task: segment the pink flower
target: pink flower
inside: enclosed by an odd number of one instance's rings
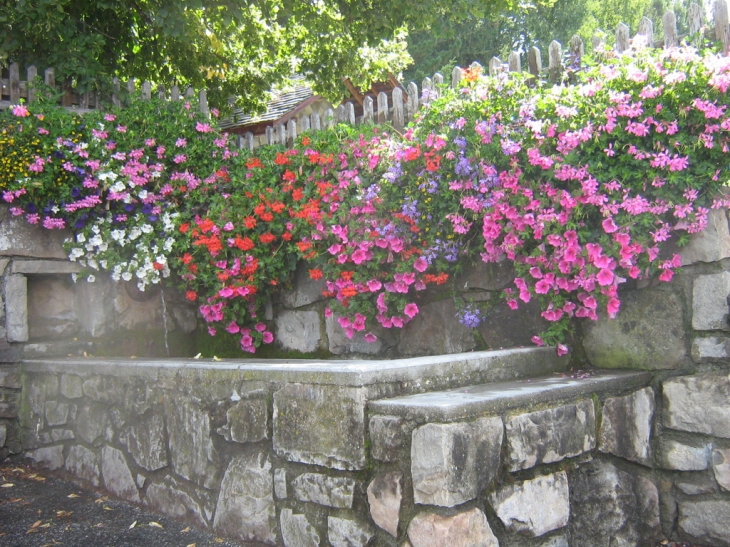
[[[263,331],[262,339],[264,343],[268,344],[272,342],[274,338],[273,334],[269,331],[265,331],[264,333]]]
[[[175,162],[173,163],[179,164],[185,162],[187,158],[186,157],[185,155],[182,154],[175,156],[173,160]]]
[[[254,327],[257,332],[262,332],[266,331],[266,325],[263,323],[259,322]]]
[[[12,114],[19,117],[25,117],[29,116],[30,113],[28,109],[23,105],[16,105],[12,107]]]
[[[567,346],[561,343],[557,343],[557,352],[558,356],[561,356],[567,354],[569,350]]]
[[[232,334],[236,334],[240,331],[240,327],[234,322],[236,321],[231,321],[225,330],[230,333]]]
[[[659,275],[659,280],[665,282],[669,282],[673,278],[674,272],[670,269],[666,269]]]
[[[213,131],[213,128],[209,125],[211,124],[197,122],[196,125],[196,130],[199,132],[204,133],[208,133]]]
[[[419,313],[419,311],[418,306],[414,303],[408,303],[405,307],[403,313],[409,317],[410,318],[412,318]]]
[[[607,312],[610,318],[614,319],[617,315],[620,308],[620,301],[616,298],[612,298],[608,300],[607,308]]]
[[[371,333],[367,333],[366,335],[365,333],[364,340],[365,342],[372,343],[377,341],[377,336]]]
[[[420,257],[414,262],[413,268],[419,272],[424,272],[428,267],[428,263],[424,258]]]
[[[369,280],[366,284],[367,284],[368,288],[371,292],[375,292],[379,290],[382,286],[382,284],[379,280],[373,279]]]
[[[541,337],[540,337],[536,335],[531,338],[531,341],[535,344],[539,346],[543,346],[544,344],[544,342]]]
[[[351,326],[351,322],[349,318],[345,317],[339,317],[338,320],[339,325],[344,329],[346,329],[350,327]]]
[[[605,219],[602,223],[603,230],[607,233],[611,233],[615,232],[619,229],[618,228],[613,219],[613,218],[610,217]]]
[[[116,120],[116,116],[112,114],[105,114],[104,116],[104,120],[107,121],[112,122]]]

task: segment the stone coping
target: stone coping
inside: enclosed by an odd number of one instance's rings
[[[470,386],[443,391],[434,391],[426,393],[370,401],[367,406],[371,414],[400,416],[420,422],[437,421],[447,421],[465,418],[487,413],[496,413],[513,408],[590,395],[599,391],[631,389],[648,385],[653,377],[650,372],[620,371],[599,371],[591,371],[591,376],[579,378],[564,374],[512,381]]]
[[[461,381],[469,377],[478,377],[480,382],[502,381],[537,376],[567,369],[570,360],[566,357],[558,357],[554,348],[516,348],[512,349],[387,360],[254,360],[222,359],[218,361],[207,359],[194,360],[190,359],[62,358],[50,360],[24,360],[22,369],[29,372],[54,373],[71,373],[84,376],[95,375],[132,376],[151,378],[160,378],[178,376],[186,378],[216,379],[228,376],[233,380],[307,383],[358,386],[397,382],[414,382],[443,384],[449,381]]]

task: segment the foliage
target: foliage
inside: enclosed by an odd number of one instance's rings
[[[0,27],[2,31],[0,58],[26,66],[34,64],[40,68],[55,67],[57,80],[73,81],[83,90],[93,89],[106,77],[117,75],[124,79],[135,77],[169,85],[172,80],[183,86],[206,87],[211,104],[227,105],[229,97],[236,97],[240,106],[249,110],[259,106],[264,92],[273,84],[294,72],[306,73],[325,90],[341,89],[341,79],[357,64],[358,50],[363,45],[375,47],[383,40],[393,39],[404,25],[414,28],[425,28],[438,19],[457,19],[467,13],[480,14],[487,4],[498,8],[509,4],[509,0],[425,0],[415,5],[374,0],[323,0],[315,2],[296,0],[237,1],[229,0],[108,0],[87,3],[70,0],[3,0],[0,4]]]
[[[682,48],[662,52],[640,51],[576,73],[576,85],[533,85],[518,76],[486,78],[475,71],[465,74],[462,89],[426,93],[420,117],[402,136],[378,128],[338,126],[335,130],[302,137],[294,148],[263,147],[253,155],[229,148],[227,138],[184,105],[139,101],[129,110],[78,118],[55,108],[16,106],[0,115],[3,141],[10,144],[14,160],[0,163],[4,200],[11,203],[11,212],[52,229],[71,225],[77,238],[68,244],[69,256],[93,270],[108,270],[115,279],[136,280],[141,289],[176,272],[190,300],[197,301],[211,334],[233,336],[246,352],[274,338],[264,317],[270,295],[288,283],[299,259],[307,259],[310,277],[325,280],[329,314],[334,313],[347,335],[375,340],[378,328],[401,328],[417,315],[427,287],[446,283],[462,264],[478,257],[487,262],[507,259],[515,265],[516,279],[502,294],[512,309],[537,297],[552,328],[535,342],[560,345],[572,317],[597,319],[601,312],[613,318],[620,310],[620,286],[629,279],[670,280],[682,260],[661,253],[663,243],[676,234],[680,242],[705,228],[710,208],[730,205],[720,194],[727,180],[730,116],[727,111],[730,64],[729,58]],[[458,318],[473,328],[488,311],[466,302]]]

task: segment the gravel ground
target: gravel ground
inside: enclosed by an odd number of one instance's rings
[[[143,546],[166,547],[241,547],[241,544],[218,538],[191,525],[150,512],[131,504],[112,499],[100,493],[83,489],[72,483],[60,479],[50,472],[25,466],[5,463],[0,465],[0,544],[4,547],[49,547],[53,546],[86,547],[133,547]]]
[[[0,465],[0,547],[45,547],[62,546],[85,547],[245,547],[245,545],[220,538],[196,528],[192,525],[147,511],[135,505],[110,498],[102,493],[84,489],[71,482],[63,480],[54,473],[24,465],[5,463]],[[663,541],[655,547],[710,547],[681,542]]]

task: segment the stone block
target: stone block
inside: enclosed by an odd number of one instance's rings
[[[286,385],[274,393],[273,428],[273,446],[276,453],[290,461],[320,465],[336,469],[356,470],[365,469],[365,415],[366,389],[341,386],[291,383]]]
[[[369,419],[369,427],[371,454],[374,459],[387,462],[397,461],[401,456],[401,452],[406,445],[408,433],[408,427],[402,417],[375,415]]]
[[[97,455],[90,450],[80,445],[73,445],[70,449],[65,462],[65,469],[73,475],[81,479],[89,482],[97,488],[100,484],[100,475]]]
[[[136,485],[123,454],[120,450],[107,446],[103,446],[101,453],[101,472],[105,487],[116,496],[122,499],[136,503],[140,503],[140,498]]]
[[[7,213],[8,205],[2,205],[0,209],[0,256],[6,256],[44,258],[67,259],[67,255],[63,247],[63,240],[73,236],[69,230],[48,230],[36,225],[30,225],[22,216],[16,217]]]
[[[163,419],[159,414],[152,414],[149,418],[134,422],[123,429],[118,437],[138,465],[149,471],[153,471],[168,466],[167,441],[165,427]]]
[[[99,443],[106,430],[109,420],[106,412],[102,408],[95,405],[84,405],[78,411],[75,425],[76,429],[76,433],[80,439],[91,445]]]
[[[63,396],[70,399],[75,399],[83,396],[82,381],[79,376],[68,374],[61,375],[60,384],[60,391]]]
[[[294,514],[291,509],[283,508],[280,514],[280,525],[283,543],[285,547],[319,547],[320,543],[320,537],[316,530],[309,522],[305,514]]]
[[[457,311],[452,298],[426,304],[420,307],[420,312],[404,327],[398,347],[399,354],[407,356],[412,355],[434,355],[460,353],[468,351],[477,346],[472,330],[458,322],[456,318]]]
[[[371,517],[374,523],[394,537],[397,537],[400,514],[400,510],[402,499],[402,491],[401,487],[402,473],[393,471],[376,476],[369,484],[367,490],[367,494]]]
[[[164,404],[167,423],[171,465],[177,474],[205,488],[216,488],[220,480],[219,457],[211,439],[210,417],[202,408],[189,397],[178,395],[166,397]]]
[[[47,401],[45,407],[46,424],[51,427],[66,424],[68,420],[69,410],[69,404],[65,403],[60,403],[57,401]]]
[[[242,400],[227,410],[227,423],[216,431],[227,440],[239,443],[256,442],[268,438],[268,409],[266,400],[262,399],[252,399],[250,400]]]
[[[599,433],[599,450],[608,453],[645,465],[650,465],[651,461],[650,446],[650,440],[655,406],[654,393],[651,388],[647,387],[626,396],[609,398],[605,401],[603,406],[601,427]]]
[[[500,291],[508,287],[513,281],[516,275],[512,261],[505,259],[498,262],[486,263],[480,260],[474,264],[466,266],[463,273],[459,274],[455,281],[455,285],[459,291],[475,290],[496,291]]]
[[[371,526],[366,523],[360,521],[344,518],[328,516],[328,538],[332,547],[365,547],[373,536],[374,534]]]
[[[603,368],[666,369],[677,368],[683,364],[686,356],[682,301],[675,293],[662,290],[640,290],[624,293],[621,298],[621,310],[615,319],[604,319],[584,322],[584,332],[583,347],[592,366]]]
[[[730,547],[730,508],[730,500],[706,500],[704,501],[684,501],[679,503],[679,533],[681,538],[716,547]]]
[[[44,467],[54,471],[64,466],[63,445],[55,445],[57,446],[44,447],[29,451],[25,453],[25,457],[30,459]]]
[[[570,517],[569,491],[567,474],[563,471],[557,473],[538,477],[534,479],[516,483],[501,488],[489,496],[489,500],[497,515],[509,532],[522,534],[531,537],[537,537],[567,525]]]
[[[566,535],[557,535],[559,536],[554,536],[550,538],[539,544],[539,547],[570,547],[569,544],[568,539]]]
[[[0,368],[0,387],[14,389],[21,389],[21,384],[20,377],[17,365],[2,365]]]
[[[16,346],[0,347],[0,363],[18,363],[23,359],[24,355],[23,346],[15,345]],[[0,325],[0,340],[6,338],[6,330],[4,325]],[[0,313],[4,314],[3,310],[0,310]],[[2,302],[0,300],[0,306],[2,306]]]
[[[172,313],[175,323],[182,332],[189,334],[196,330],[197,326],[197,318],[195,310],[188,307],[174,306],[172,309]]]
[[[93,376],[83,381],[82,386],[83,394],[97,402],[104,403],[111,403],[123,399],[121,380],[120,378],[109,376]]]
[[[94,338],[98,338],[109,332],[114,311],[113,298],[113,284],[111,280],[99,277],[92,283],[85,281],[79,281],[75,287],[74,306],[76,315],[83,331]]]
[[[318,473],[304,473],[292,481],[293,495],[296,500],[316,503],[320,505],[342,509],[348,509],[352,507],[356,482],[353,478],[345,477],[333,477]]]
[[[19,411],[19,406],[17,400],[17,396],[8,394],[0,394],[0,418],[14,418],[18,417]]]
[[[286,470],[282,468],[279,468],[274,470],[274,492],[277,499],[285,499],[288,497],[287,482],[287,474]]]
[[[590,547],[614,545],[630,546],[641,545],[655,545],[662,536],[659,514],[659,496],[657,487],[648,479],[622,471],[607,461],[595,460],[589,464],[579,467],[572,472],[570,481],[571,503],[571,547]]]
[[[663,422],[666,427],[678,430],[705,434],[723,438],[730,438],[730,376],[713,374],[696,374],[698,375],[680,377],[667,380],[663,383],[663,397],[664,403]]]
[[[715,478],[717,482],[724,491],[730,491],[730,449],[715,449],[712,453],[712,465]]]
[[[446,517],[431,513],[419,513],[413,518],[408,527],[408,537],[413,547],[498,547],[499,543],[492,531],[483,512],[477,508]]]
[[[5,277],[5,322],[7,342],[26,342],[29,336],[28,321],[27,277],[19,274],[14,274]]]
[[[722,362],[730,359],[730,338],[712,336],[714,337],[698,337],[694,339],[691,350],[691,354],[694,361],[699,363],[716,362]]]
[[[5,445],[7,437],[7,425],[5,424],[0,424],[0,448],[3,448]]]
[[[38,275],[51,274],[68,274],[81,272],[82,268],[79,264],[65,260],[39,260],[13,260],[11,272],[14,274],[34,274]]]
[[[324,300],[323,291],[326,290],[326,284],[324,280],[313,280],[309,275],[307,265],[300,262],[295,275],[295,280],[293,288],[282,292],[282,304],[287,308],[297,308],[311,304],[319,301]]]
[[[682,264],[686,266],[699,262],[715,262],[730,257],[730,234],[728,230],[727,214],[725,209],[712,209],[709,214],[707,227],[703,231],[693,234],[686,246],[678,248],[677,251],[682,258]]]
[[[705,474],[704,474],[692,477],[688,477],[685,479],[678,478],[675,483],[678,490],[689,496],[695,496],[712,493],[716,491],[716,487],[712,479]]]
[[[182,485],[170,477],[165,477],[162,482],[154,482],[149,485],[146,491],[144,501],[145,505],[160,513],[173,518],[184,519],[190,519],[199,526],[206,527],[207,523],[205,516],[206,512],[199,502],[194,499],[189,493],[184,490]]]
[[[510,471],[530,468],[543,463],[551,463],[579,455],[596,447],[596,425],[593,401],[585,400],[578,403],[519,415],[507,419],[505,424],[508,453],[508,467]]]
[[[384,329],[379,328],[376,324],[368,325],[367,329],[363,331],[355,332],[352,338],[348,338],[345,330],[339,325],[337,316],[332,315],[325,319],[325,325],[328,341],[328,348],[331,353],[335,355],[348,354],[354,354],[377,355],[388,345],[386,342],[392,342],[392,335]],[[375,334],[377,339],[372,342],[365,341],[365,335],[369,332]]]
[[[319,314],[315,311],[284,311],[277,316],[276,321],[276,338],[283,349],[298,351],[305,353],[312,352],[318,349],[322,336],[321,331]]]
[[[234,457],[229,464],[221,484],[213,526],[216,533],[240,539],[244,541],[257,541],[274,545],[276,541],[276,512],[273,494],[273,482],[271,470],[271,463],[266,455],[262,453]]]
[[[693,304],[692,327],[697,330],[730,330],[730,324],[728,324],[728,296],[730,296],[730,272],[725,271],[717,274],[701,275],[694,278],[693,283]]]
[[[545,331],[551,324],[541,316],[542,309],[538,301],[534,298],[530,303],[519,302],[520,306],[517,310],[513,310],[501,299],[488,308],[486,315],[478,327],[479,332],[487,345],[492,349],[507,348],[533,345],[531,340],[534,335]]]
[[[50,432],[52,442],[59,442],[65,440],[72,440],[76,438],[73,431],[69,429],[55,429]]]
[[[700,471],[708,468],[710,457],[711,446],[707,445],[697,446],[691,446],[672,439],[667,439],[661,438],[659,444],[657,454],[658,465],[662,468],[671,470],[686,471]]]
[[[501,417],[486,417],[470,422],[459,422],[443,424],[429,423],[414,430],[412,434],[411,453],[411,471],[415,503],[451,507],[458,505],[477,497],[496,474],[499,467],[501,446],[504,430]]]

